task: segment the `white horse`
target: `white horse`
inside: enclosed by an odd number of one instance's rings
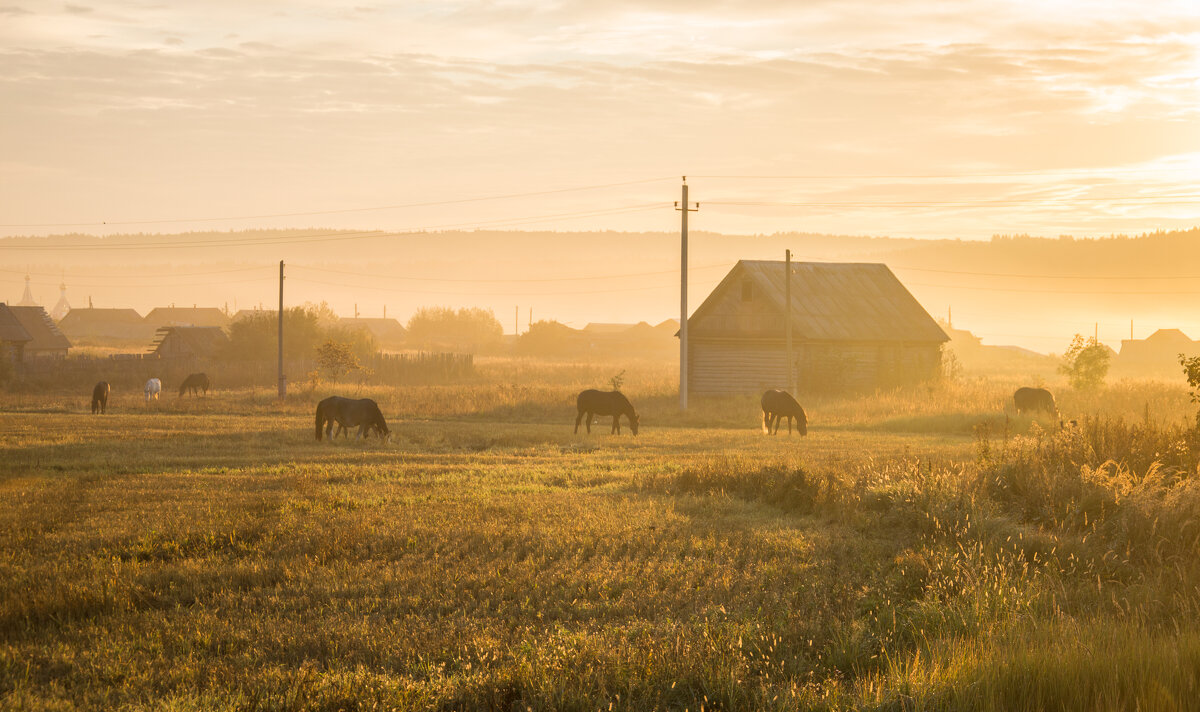
[[[162,388],[160,379],[156,378],[151,378],[146,382],[144,390],[145,402],[148,404],[152,399],[157,401]]]

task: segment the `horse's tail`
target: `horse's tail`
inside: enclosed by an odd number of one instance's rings
[[[324,422],[322,404],[317,405],[315,419],[315,436],[317,441],[322,441],[322,433]]]

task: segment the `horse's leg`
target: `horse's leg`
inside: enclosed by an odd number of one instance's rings
[[[792,433],[792,425],[793,417],[790,413],[787,417],[788,427],[788,433],[790,437]]]
[[[620,413],[613,416],[612,430],[611,428],[610,434],[620,434]]]
[[[586,419],[586,431],[589,435],[591,431],[590,428],[593,417],[593,413],[589,410],[590,411],[585,411]]]
[[[584,414],[584,410],[580,410],[577,415],[576,422],[575,420],[574,434],[578,434],[578,429],[581,423]]]

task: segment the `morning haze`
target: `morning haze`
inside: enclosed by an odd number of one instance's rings
[[[1193,2],[775,2],[329,2],[10,2],[0,17],[0,539],[0,707],[17,709],[580,710],[1186,709],[1200,690],[1200,253],[1200,13]]]

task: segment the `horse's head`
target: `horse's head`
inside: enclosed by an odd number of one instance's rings
[[[634,413],[630,419],[630,424],[631,430],[633,435],[637,435],[639,430],[640,419],[640,415]]]

